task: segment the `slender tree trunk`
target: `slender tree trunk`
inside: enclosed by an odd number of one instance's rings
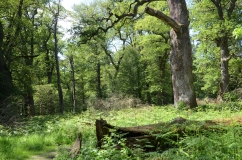
[[[56,14],[55,15],[54,31],[54,47],[55,63],[57,75],[57,83],[58,87],[59,103],[60,106],[59,110],[62,115],[64,111],[63,104],[63,96],[61,84],[60,73],[59,67],[58,52],[58,43],[57,32],[57,28],[59,13],[59,7],[60,7],[58,3],[58,9]]]
[[[146,82],[146,96],[148,104],[151,104],[151,95],[149,90],[150,88],[150,86],[148,82]]]
[[[28,91],[28,97],[27,95],[29,104],[30,110],[30,115],[31,117],[35,116],[35,108],[33,94],[32,83],[32,79],[30,75],[29,78],[30,76],[30,80],[31,84],[28,85],[31,85],[27,88],[31,88]],[[31,48],[30,53],[30,57],[28,60],[27,58],[27,62],[29,62],[30,63],[25,63],[29,66],[33,66],[34,50],[34,31],[32,31],[31,36],[31,43],[30,41],[31,45],[30,43]],[[36,12],[35,10],[32,18],[32,25],[34,28],[34,18],[37,13],[37,9]]]
[[[73,111],[75,114],[76,106],[76,98],[75,83],[75,76],[74,65],[73,56],[70,56],[69,58],[71,69],[71,73],[72,77],[71,75],[72,79],[72,93],[73,107]]]
[[[228,92],[229,80],[230,79],[228,63],[230,59],[230,57],[228,45],[228,40],[227,36],[225,36],[220,39],[219,38],[218,45],[220,47],[221,57],[221,74],[220,91],[220,96],[221,96],[226,92]]]
[[[176,108],[180,101],[184,103],[191,108],[197,107],[196,97],[193,85],[192,68],[192,47],[190,42],[189,29],[188,11],[187,9],[185,0],[167,0],[169,6],[170,12],[170,17],[159,11],[148,7],[147,6],[145,12],[160,19],[172,27],[170,33],[171,43],[170,41],[171,46],[170,59],[171,63],[172,77],[173,90],[174,98],[174,104]]]
[[[152,102],[151,97],[150,90],[150,86],[146,73],[145,73],[144,77],[145,75],[145,81],[144,85],[145,89],[145,95],[144,95],[146,98],[147,103],[150,104],[151,104],[151,100]],[[148,65],[147,62],[144,62],[144,63],[143,67],[144,65],[143,69],[146,70]]]
[[[96,69],[97,73],[97,96],[98,98],[102,98],[101,82],[101,67],[99,59],[97,65],[97,71]]]
[[[138,63],[137,68],[137,78],[138,82],[137,83],[138,89],[138,93],[137,94],[139,99],[142,99],[142,94],[141,81],[140,71],[140,67]]]
[[[53,64],[50,59],[50,54],[49,56],[50,53],[48,48],[46,51],[45,59],[46,63],[45,61],[46,65],[46,68],[47,82],[49,84],[53,83],[52,82],[53,69],[53,67],[54,69]]]
[[[158,59],[159,59],[158,63],[160,72],[160,81],[159,81],[161,86],[165,84],[164,79],[165,81],[165,73],[167,61],[169,57],[169,52],[166,50],[163,54],[163,56],[159,56]],[[158,105],[163,105],[163,93],[166,91],[162,91],[162,90],[158,92]],[[166,44],[168,41],[167,39]]]
[[[45,55],[45,61],[46,69],[47,83],[50,84],[52,83],[52,79],[54,67],[52,60],[53,58],[53,54],[51,57],[50,53],[50,49],[48,47],[48,42],[50,39],[52,34],[51,29],[48,25],[47,28],[48,26],[48,35],[44,41],[43,43],[43,47],[46,52]]]
[[[82,102],[82,110],[85,111],[87,110],[87,108],[85,100],[85,86],[84,79],[85,78],[81,77],[81,88]]]

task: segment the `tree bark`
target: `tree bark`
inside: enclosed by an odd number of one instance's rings
[[[101,67],[100,60],[98,60],[97,67],[97,71],[96,69],[97,73],[97,96],[98,98],[102,98],[102,94],[101,83]]]
[[[171,49],[170,56],[172,75],[172,79],[174,98],[174,104],[176,108],[181,101],[191,108],[197,107],[196,97],[193,85],[192,68],[192,47],[190,42],[189,29],[188,11],[187,9],[185,0],[167,0],[169,6],[170,12],[170,17],[166,16],[161,12],[148,7],[146,7],[145,12],[152,16],[154,16],[160,19],[166,23],[172,28],[170,32],[171,43]]]
[[[59,109],[59,110],[62,115],[64,111],[63,104],[63,94],[61,85],[60,72],[59,67],[58,52],[58,45],[57,30],[59,28],[57,28],[59,13],[60,2],[59,2],[57,7],[58,7],[57,11],[55,15],[54,31],[54,47],[55,57],[57,77],[58,92],[59,98],[59,106],[60,104]]]
[[[221,57],[221,75],[220,90],[219,94],[221,97],[224,93],[228,92],[229,80],[230,80],[229,69],[228,63],[230,59],[230,55],[228,45],[228,40],[227,36],[223,36],[225,37],[220,38],[218,42],[218,46],[220,47]]]

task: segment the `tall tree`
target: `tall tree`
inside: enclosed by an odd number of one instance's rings
[[[58,45],[58,39],[57,35],[58,29],[58,23],[60,11],[60,0],[56,3],[57,7],[55,14],[54,12],[54,29],[53,27],[54,31],[54,50],[55,64],[57,76],[58,93],[59,97],[59,108],[60,106],[59,110],[62,115],[64,111],[63,100],[63,94],[61,84],[60,72],[59,65],[58,52],[59,54]]]
[[[150,15],[162,20],[172,28],[170,32],[171,43],[171,49],[170,56],[172,75],[172,80],[175,106],[177,106],[179,102],[183,102],[191,108],[193,108],[197,106],[195,93],[193,85],[192,66],[192,47],[190,42],[189,29],[189,25],[190,23],[188,18],[189,14],[187,9],[185,0],[167,0],[169,6],[170,12],[170,17],[157,10],[151,9],[153,8],[146,7],[145,12]]]
[[[236,7],[242,1],[238,0],[223,0],[225,1],[217,0],[208,0],[200,1],[194,0],[195,4],[191,9],[192,13],[193,21],[192,25],[196,35],[196,40],[201,41],[201,43],[209,43],[214,42],[220,49],[220,63],[221,79],[218,85],[219,87],[219,95],[221,98],[224,93],[229,91],[230,74],[229,73],[229,61],[231,57],[229,46],[233,43],[231,43],[232,32],[236,23],[237,16],[235,15]],[[201,15],[202,12],[204,15],[202,18]]]
[[[75,73],[74,62],[73,55],[72,55],[68,57],[69,59],[70,64],[71,68],[71,75],[72,79],[71,77],[72,85],[72,95],[73,107],[73,111],[75,114],[76,108],[76,88],[75,77]]]

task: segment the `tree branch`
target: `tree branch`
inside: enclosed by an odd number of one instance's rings
[[[224,17],[222,8],[221,4],[221,0],[211,0],[212,2],[216,7],[218,12],[218,17],[219,15],[220,20],[224,20]]]
[[[101,31],[105,33],[110,29],[112,28],[123,19],[128,18],[126,19],[131,19],[136,17],[138,13],[138,9],[140,5],[141,6],[147,3],[153,2],[156,1],[161,1],[159,0],[135,0],[134,2],[129,5],[129,9],[128,9],[127,13],[124,13],[120,15],[113,13],[109,7],[107,7],[107,10],[108,14],[107,18],[102,18],[105,19],[107,21],[111,20],[111,17],[114,17],[114,21],[113,22],[112,20],[110,25],[106,27],[100,26],[98,26],[95,30],[91,31],[90,30],[82,32],[87,36],[86,39],[81,43],[86,43],[87,41],[92,39],[94,37],[99,34],[99,31]]]
[[[16,57],[29,58],[34,58],[39,56],[39,54],[37,55],[26,55],[14,56]]]
[[[230,18],[232,13],[234,10],[236,5],[235,4],[237,0],[231,0],[230,5],[230,6],[227,12],[227,16]]]
[[[171,27],[177,32],[180,33],[182,28],[182,26],[181,28],[182,24],[177,23],[175,20],[161,12],[162,11],[155,10],[147,6],[145,9],[145,13],[146,13],[157,18],[161,20],[167,24]]]
[[[113,56],[112,58],[111,54],[108,53],[108,50],[102,43],[101,46],[103,49],[105,53],[109,58],[111,62],[117,71],[117,67],[118,68],[114,61]]]

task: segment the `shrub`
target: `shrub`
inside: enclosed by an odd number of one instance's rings
[[[127,97],[126,97],[121,94],[113,94],[112,96],[106,99],[97,99],[99,98],[93,99],[91,102],[89,99],[88,103],[88,107],[94,107],[94,109],[101,110],[118,110],[126,108],[140,107],[142,103],[140,99],[132,97],[133,96]]]
[[[56,92],[56,91],[52,85],[39,85],[35,87],[36,93],[35,91],[34,97],[36,109],[36,114],[39,115],[44,115],[56,113],[57,108],[58,104],[58,96]]]

